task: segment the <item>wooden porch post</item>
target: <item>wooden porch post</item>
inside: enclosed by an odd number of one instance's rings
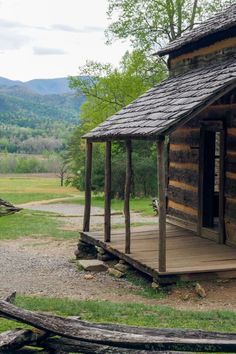
[[[93,149],[92,143],[87,140],[86,147],[87,150],[86,155],[86,167],[85,186],[85,203],[84,214],[83,227],[83,231],[85,232],[89,231],[90,227],[90,223],[91,203],[91,187],[92,167],[92,147]]]
[[[111,238],[111,142],[107,140],[106,145],[106,150],[105,171],[105,188],[104,193],[105,191],[105,205],[104,224],[104,241],[106,242],[110,242]]]
[[[132,144],[130,140],[126,140],[126,175],[125,188],[124,205],[125,225],[125,253],[130,254],[130,233],[131,235],[130,228],[130,196],[131,190],[132,170]]]
[[[161,137],[157,144],[158,166],[158,176],[157,174],[158,182],[158,186],[159,208],[159,272],[166,272],[166,197],[165,192],[166,186],[165,159],[165,138]]]

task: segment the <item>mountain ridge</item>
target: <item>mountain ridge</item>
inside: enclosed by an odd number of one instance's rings
[[[12,80],[4,77],[0,77],[0,87],[11,87],[16,86],[28,88],[36,93],[43,95],[55,94],[59,94],[70,93],[74,92],[69,86],[69,81],[67,77],[54,78],[44,79],[33,79],[25,82],[18,80]]]
[[[67,78],[50,79],[41,79],[31,80],[25,83],[0,77],[0,152],[29,153],[41,153],[46,150],[53,150],[52,145],[57,147],[60,150],[64,148],[73,130],[79,123],[79,114],[81,104],[85,101],[85,97],[77,93],[69,88],[69,83]],[[38,141],[43,142],[40,148]],[[39,147],[36,149],[36,142]],[[54,138],[54,144],[51,143]]]

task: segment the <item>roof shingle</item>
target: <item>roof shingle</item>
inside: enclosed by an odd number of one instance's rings
[[[212,34],[220,32],[236,26],[236,3],[226,9],[216,14],[216,15],[205,21],[200,25],[188,32],[187,32],[180,37],[175,40],[171,42],[164,48],[156,53],[161,56],[168,54],[181,48],[189,44],[197,41],[203,38]]]
[[[222,94],[236,86],[236,58],[227,62],[204,68],[194,70],[183,75],[168,79],[151,89],[110,118],[85,135],[84,137],[89,139],[100,140],[134,138],[156,138],[160,135],[167,134],[173,129],[173,127],[186,121],[202,110],[217,99]]]

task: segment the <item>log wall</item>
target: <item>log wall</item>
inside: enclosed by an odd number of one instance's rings
[[[185,222],[192,222],[197,225],[198,213],[199,157],[200,131],[201,122],[204,120],[222,119],[224,123],[226,132],[225,171],[224,196],[225,196],[225,212],[224,216],[226,236],[226,242],[231,245],[236,245],[236,113],[235,104],[230,102],[236,100],[236,92],[233,92],[222,99],[215,105],[203,112],[195,119],[178,129],[170,135],[170,145],[167,194],[167,211],[168,215],[181,219]],[[223,100],[227,102],[222,105]]]
[[[236,245],[236,115],[233,111],[227,119],[227,126],[226,149],[226,158],[225,167],[226,171],[225,180],[225,195],[226,199],[225,208],[225,217],[226,235],[226,239],[228,244]]]
[[[198,171],[199,151],[200,129],[199,120],[195,120],[176,130],[170,137],[169,171],[168,176],[169,177],[168,184],[168,189],[167,193],[168,199],[167,209],[168,215],[180,218],[186,221],[197,223],[198,207]]]

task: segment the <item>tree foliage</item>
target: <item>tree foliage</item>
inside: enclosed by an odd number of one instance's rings
[[[74,133],[68,148],[68,160],[74,174],[71,182],[80,189],[84,188],[85,143],[81,136],[127,105],[167,76],[166,66],[164,61],[150,55],[156,47],[161,47],[166,43],[175,39],[191,28],[197,23],[231,2],[226,0],[144,0],[109,0],[108,16],[115,19],[106,31],[108,42],[117,39],[130,39],[133,45],[134,52],[125,54],[118,68],[114,68],[109,64],[102,64],[94,62],[89,62],[79,69],[79,76],[86,77],[87,80],[71,77],[70,86],[86,97],[86,102],[82,105],[80,117],[81,121],[80,125]],[[137,195],[156,195],[156,177],[156,152],[151,143],[141,142],[135,142],[133,148],[133,193]],[[124,192],[123,188],[125,176],[125,151],[122,143],[113,144],[112,156],[113,160],[112,165],[113,169],[112,178],[113,196],[123,197]],[[93,191],[102,191],[104,186],[104,146],[95,144],[94,149],[93,178]]]
[[[115,18],[106,31],[108,42],[111,42],[115,39],[130,39],[135,48],[141,48],[146,51],[158,49],[167,43],[174,40],[188,30],[192,29],[194,25],[209,17],[213,13],[222,9],[234,1],[224,0],[144,0],[109,0],[108,15],[111,19]]]

